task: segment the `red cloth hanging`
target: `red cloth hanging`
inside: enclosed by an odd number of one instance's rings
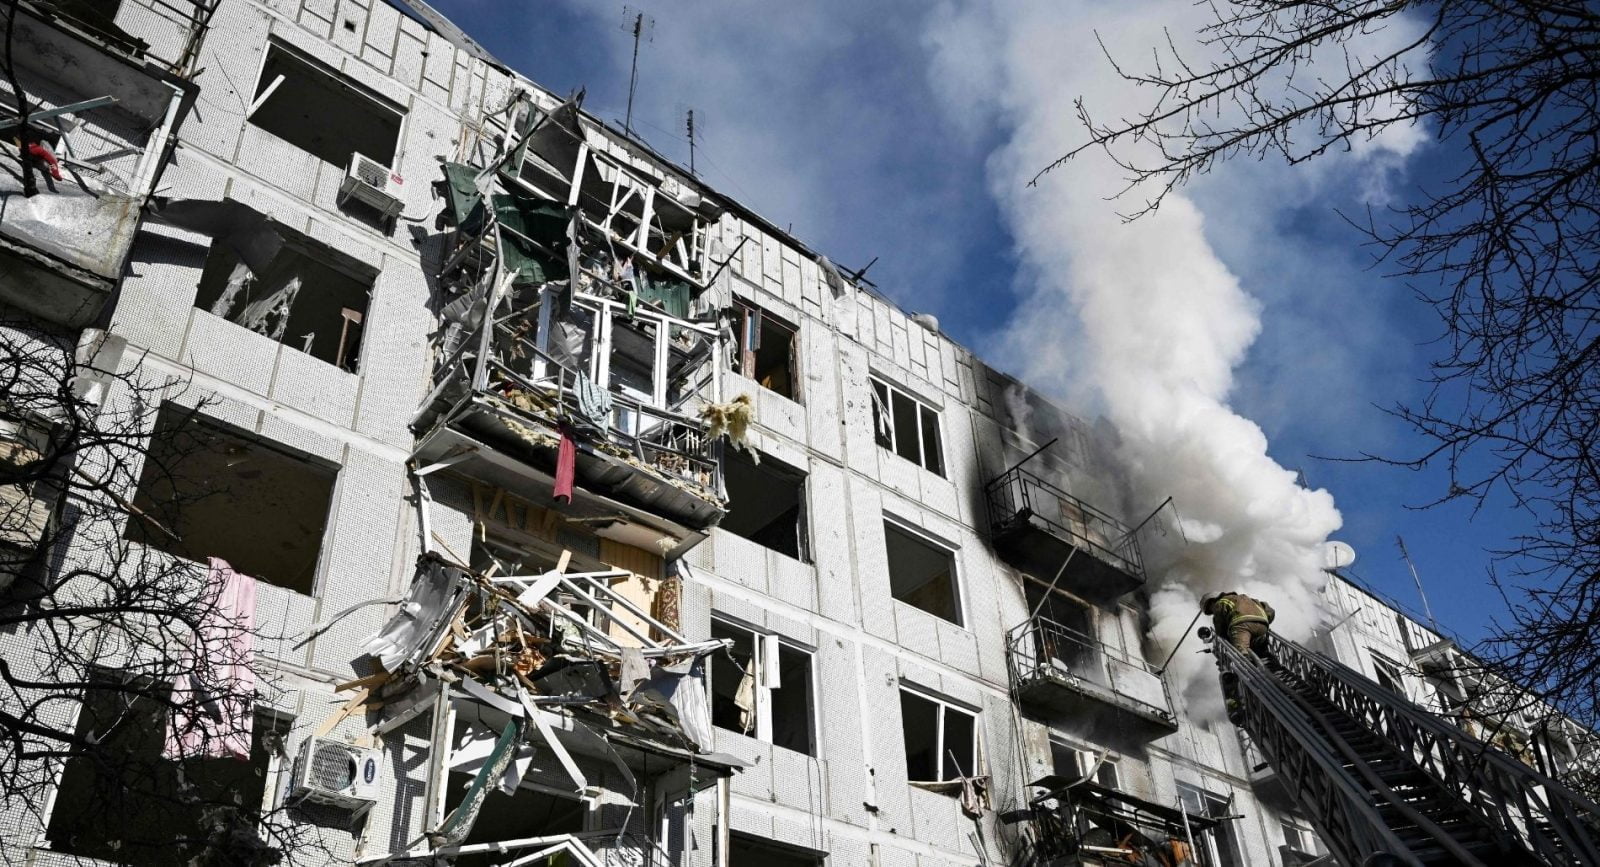
[[[52,178],[59,181],[63,179],[58,160],[48,146],[40,142],[30,142],[27,149],[32,156],[45,163]]]
[[[553,500],[562,500],[570,504],[572,500],[575,477],[576,445],[568,428],[563,426],[560,430],[560,441],[558,447],[553,493]]]

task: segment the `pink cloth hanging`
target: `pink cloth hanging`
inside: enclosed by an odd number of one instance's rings
[[[553,489],[553,499],[571,503],[573,495],[575,476],[576,445],[567,427],[562,427],[558,450]]]
[[[253,737],[253,699],[256,680],[252,667],[254,615],[256,604],[256,580],[236,571],[223,559],[209,558],[209,585],[216,595],[194,641],[180,654],[181,673],[174,682],[172,696],[179,706],[170,717],[163,755],[175,759],[201,757],[249,760]]]

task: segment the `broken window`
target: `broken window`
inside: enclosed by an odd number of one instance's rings
[[[870,380],[873,408],[875,439],[880,446],[940,476],[944,475],[938,413],[935,409],[874,377]]]
[[[500,842],[535,837],[582,833],[589,806],[576,798],[539,790],[525,784],[509,797],[496,793],[484,798],[471,828],[457,845]],[[475,773],[451,773],[445,796],[445,812],[447,816],[461,804]],[[506,853],[487,852],[452,856],[450,860],[455,867],[486,867],[507,862]]]
[[[1403,677],[1397,664],[1374,652],[1372,656],[1375,678],[1381,686],[1402,696],[1406,695]]]
[[[127,538],[200,563],[210,556],[226,560],[236,571],[305,594],[310,594],[332,499],[335,471],[225,428],[187,409],[168,403],[159,411],[133,504],[142,514],[128,517]]]
[[[55,852],[131,865],[164,865],[188,862],[188,855],[198,856],[222,818],[215,810],[233,808],[249,827],[262,805],[273,754],[281,754],[288,723],[262,714],[255,721],[250,759],[190,758],[179,761],[162,757],[167,718],[164,705],[147,695],[128,700],[127,694],[101,688],[86,695],[78,715],[76,735],[100,741],[101,749],[94,757],[78,756],[65,762],[48,821],[45,837]]]
[[[401,107],[352,81],[332,68],[277,43],[269,44],[248,117],[250,123],[342,169],[349,167],[353,154],[360,154],[383,165],[393,167],[404,113]]]
[[[735,303],[736,342],[738,354],[734,361],[735,367],[742,375],[787,398],[798,399],[798,379],[795,362],[797,355],[797,329],[758,307],[741,301]]]
[[[891,593],[894,598],[958,625],[962,623],[955,569],[954,552],[890,521],[884,523]]]
[[[901,687],[900,698],[908,777],[912,782],[941,782],[979,775],[977,768],[976,714],[926,694]]]
[[[711,667],[712,724],[807,755],[814,755],[811,654],[789,644],[776,635],[757,631],[713,618],[711,638],[733,640],[729,651],[713,655]]]
[[[250,235],[268,248],[241,249],[238,235],[219,236],[209,249],[194,306],[350,372],[357,371],[365,317],[376,274],[355,260],[273,223]]]
[[[728,864],[732,867],[821,867],[825,859],[824,855],[807,849],[779,844],[773,841],[733,832],[730,839]]]
[[[725,452],[722,464],[728,497],[728,514],[718,526],[784,555],[810,563],[805,510],[805,475],[767,456],[758,463],[745,452],[730,449]]]
[[[1081,751],[1051,736],[1049,742],[1052,774],[1063,778],[1069,781],[1075,781],[1083,776]]]
[[[1228,817],[1232,815],[1231,799],[1180,781],[1177,785],[1180,802],[1184,810],[1193,815],[1222,819],[1210,833],[1197,837],[1195,841],[1200,867],[1241,867],[1245,864],[1237,831]]]

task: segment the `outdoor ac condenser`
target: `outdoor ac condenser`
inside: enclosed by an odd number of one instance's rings
[[[381,767],[381,753],[374,749],[363,749],[334,739],[310,737],[301,744],[295,765],[292,790],[295,796],[315,802],[353,810],[365,810],[378,799],[378,783]]]
[[[388,167],[359,153],[352,153],[351,161],[340,187],[339,202],[342,206],[351,198],[378,210],[385,218],[392,218],[398,215],[404,206],[401,197],[402,177]]]

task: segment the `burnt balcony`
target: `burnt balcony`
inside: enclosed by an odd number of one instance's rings
[[[991,539],[998,553],[1011,565],[1045,580],[1060,573],[1055,586],[1081,597],[1099,602],[1111,602],[1144,586],[1145,578],[1138,542],[1123,524],[1019,465],[993,481],[985,488],[991,524]]]
[[[1002,824],[1028,826],[1025,833],[1018,834],[1012,863],[1051,867],[1095,867],[1125,863],[1144,864],[1193,863],[1190,853],[1205,852],[1219,820],[1153,802],[1085,780],[1074,781],[1051,775],[1030,784],[1036,793],[1024,808],[1000,814]]]
[[[1158,737],[1178,730],[1166,681],[1143,660],[1108,646],[1084,634],[1043,617],[1035,617],[1007,631],[1007,656],[1013,692],[1021,703],[1049,719],[1108,714],[1135,730]]]
[[[9,168],[0,173],[0,259],[4,260],[0,300],[48,321],[71,327],[81,327],[97,319],[122,272],[145,204],[166,166],[178,128],[198,91],[185,77],[212,4],[153,0],[127,6],[121,13],[137,35],[98,15],[86,4],[74,7],[75,18],[53,4],[20,2],[10,29],[0,20],[0,37],[10,40],[21,96],[10,81],[0,82],[0,138],[9,143],[2,158]],[[20,165],[15,141],[25,126],[31,151],[26,169]],[[171,57],[157,58],[145,38],[171,48]],[[30,196],[22,180],[31,173],[34,188]]]

